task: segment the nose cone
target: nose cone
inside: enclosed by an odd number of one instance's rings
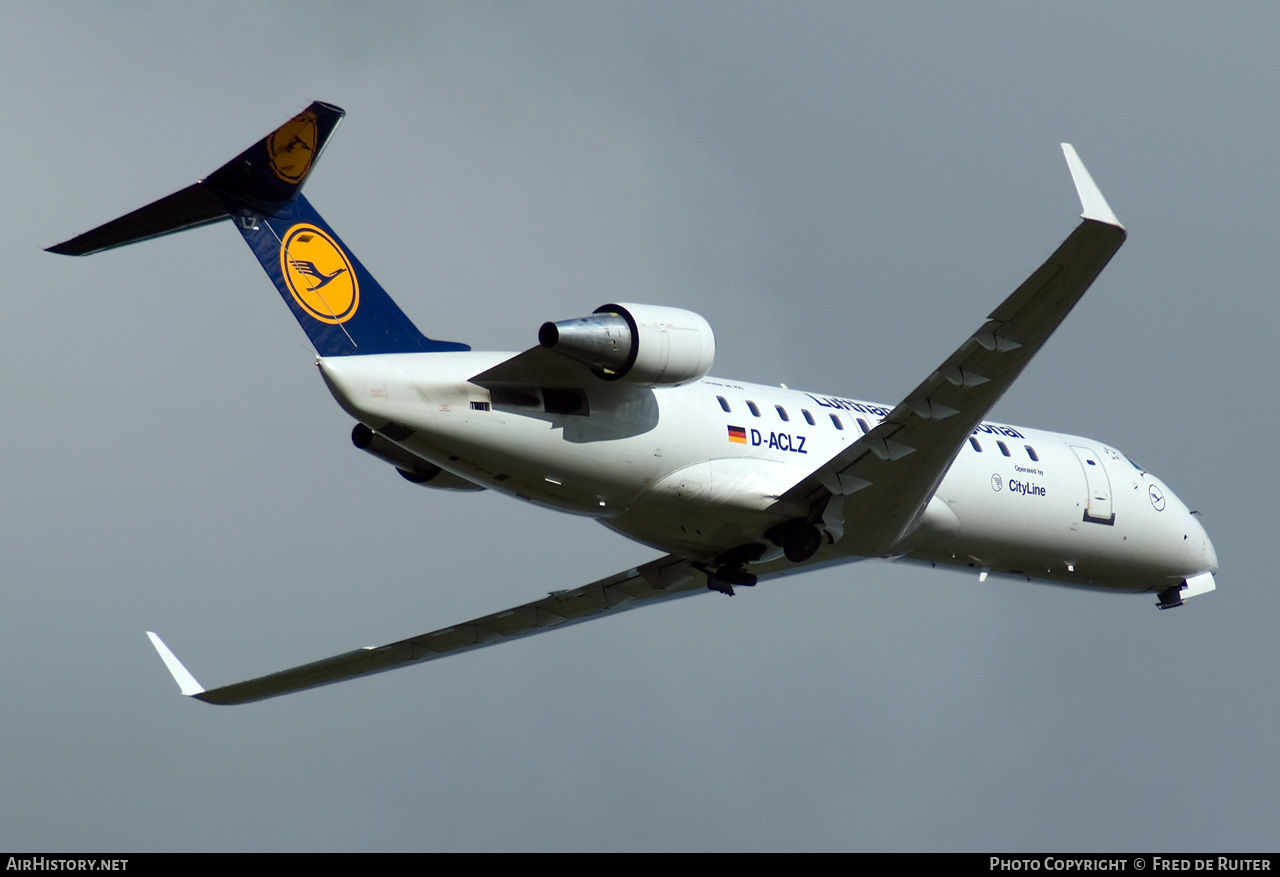
[[[1198,517],[1192,516],[1201,540],[1199,556],[1201,570],[1216,574],[1218,570],[1218,559],[1213,545],[1200,523]]]
[[[1201,522],[1200,516],[1195,513],[1162,482],[1149,472],[1144,472],[1144,479],[1150,487],[1150,500],[1157,513],[1155,517],[1163,522],[1159,525],[1168,544],[1173,543],[1181,546],[1176,555],[1176,572],[1189,578],[1204,573],[1218,573],[1218,558],[1214,547]]]

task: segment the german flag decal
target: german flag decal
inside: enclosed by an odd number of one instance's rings
[[[746,432],[744,428],[731,425],[727,427],[728,431],[728,438],[730,442],[741,443],[746,444]]]

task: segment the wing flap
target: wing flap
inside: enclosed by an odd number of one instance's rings
[[[573,590],[553,592],[543,599],[435,631],[381,646],[361,649],[220,688],[204,690],[157,636],[148,634],[184,694],[209,703],[226,705],[252,702],[408,666],[539,633],[613,613],[706,591],[701,577],[688,561],[669,556]]]

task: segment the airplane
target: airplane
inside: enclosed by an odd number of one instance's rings
[[[207,691],[154,632],[147,634],[183,694],[216,705],[256,701],[427,661],[697,593],[722,593],[806,570],[877,558],[1095,590],[1156,593],[1160,610],[1215,589],[1216,553],[1199,520],[1164,482],[1110,445],[1088,438],[990,422],[984,419],[1125,241],[1126,233],[1071,145],[1061,145],[1082,207],[1081,221],[1056,251],[895,406],[711,377],[715,337],[705,318],[681,308],[624,302],[606,303],[587,316],[544,323],[535,345],[520,353],[474,351],[466,344],[428,338],[412,323],[300,191],[345,112],[332,104],[315,102],[207,178],[48,250],[65,255],[84,255],[230,219],[315,347],[318,372],[336,402],[354,418],[353,444],[394,467],[408,482],[445,491],[489,489],[559,511],[593,517],[607,527],[664,553],[660,558],[589,584],[556,591],[532,602],[386,645],[366,648]]]

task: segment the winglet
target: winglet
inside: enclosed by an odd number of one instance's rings
[[[1082,218],[1118,227],[1124,229],[1114,214],[1072,145],[1068,143],[1062,143],[1061,146],[1083,207]]]
[[[171,674],[179,686],[182,694],[188,696],[194,696],[204,692],[203,688],[155,632],[148,631],[147,634]]]

